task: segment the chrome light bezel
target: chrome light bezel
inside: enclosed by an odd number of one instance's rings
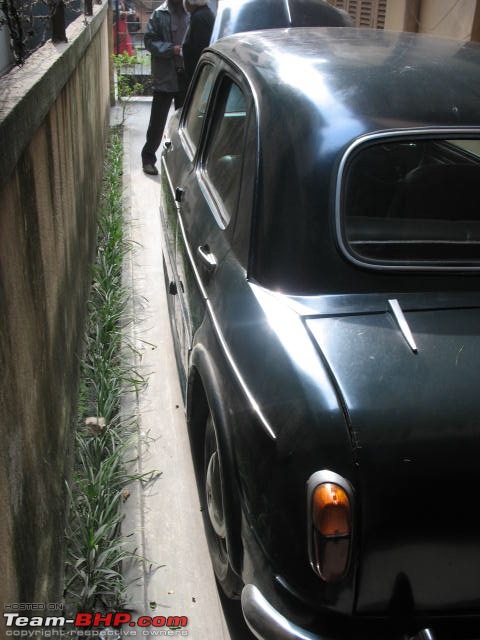
[[[318,565],[316,558],[314,542],[314,527],[312,513],[312,505],[313,495],[317,487],[322,484],[329,483],[335,484],[341,487],[347,495],[350,503],[351,517],[351,527],[349,539],[350,539],[348,558],[344,574],[340,580],[344,578],[347,574],[351,563],[352,549],[352,544],[354,533],[354,492],[352,484],[342,476],[330,470],[321,470],[311,475],[307,482],[307,538],[308,554],[310,565],[315,574],[323,580],[325,580],[320,571]]]

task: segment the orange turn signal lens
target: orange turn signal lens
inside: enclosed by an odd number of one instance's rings
[[[312,514],[314,526],[318,533],[324,536],[349,536],[351,533],[351,510],[349,497],[344,489],[338,485],[333,483],[323,483],[316,488],[313,494]]]

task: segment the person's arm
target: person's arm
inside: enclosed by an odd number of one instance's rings
[[[180,47],[174,45],[172,42],[164,40],[164,35],[165,31],[158,16],[154,11],[147,25],[144,41],[145,48],[154,56],[168,58],[178,54]]]

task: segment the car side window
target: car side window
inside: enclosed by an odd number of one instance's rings
[[[247,100],[241,88],[229,78],[225,78],[221,87],[214,115],[209,139],[202,163],[203,172],[213,196],[218,206],[223,223],[227,226],[236,208],[239,196],[241,177],[245,146],[245,134],[247,127]]]
[[[213,83],[213,66],[209,64],[205,64],[200,73],[197,80],[192,99],[189,106],[185,120],[184,129],[189,144],[193,153],[194,153],[199,143],[207,106]]]

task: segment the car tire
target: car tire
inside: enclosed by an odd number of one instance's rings
[[[217,434],[211,414],[209,414],[206,422],[204,442],[204,455],[203,486],[205,506],[204,511],[205,527],[210,556],[216,579],[226,596],[230,598],[240,598],[242,583],[231,567],[228,554],[226,530],[226,521],[224,507],[223,480]]]

